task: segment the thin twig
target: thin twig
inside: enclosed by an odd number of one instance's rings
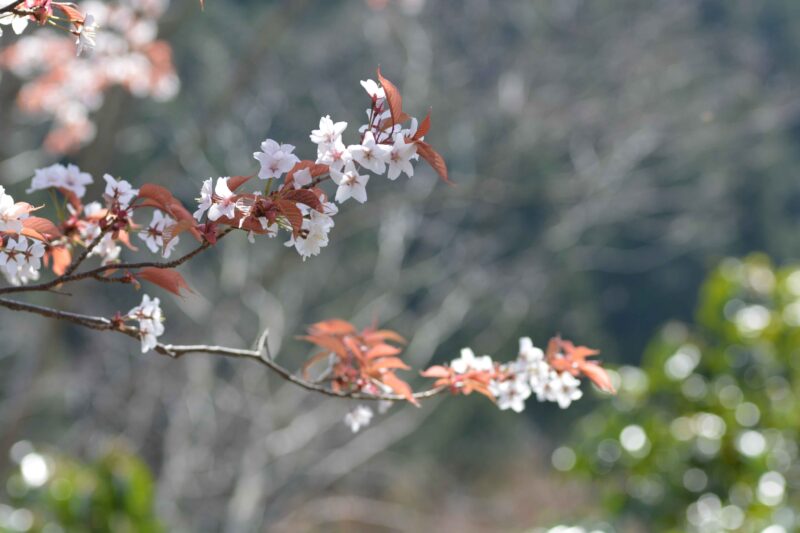
[[[148,267],[164,269],[173,268],[178,266],[186,262],[212,246],[208,241],[204,241],[202,244],[192,251],[174,260],[166,262],[115,263],[106,265],[90,270],[70,275],[64,274],[50,281],[38,284],[23,286],[19,286],[0,288],[0,294],[5,294],[40,291],[46,291],[56,286],[71,282],[87,279],[97,279],[103,274],[109,271],[116,270],[134,270]],[[234,229],[230,228],[222,233],[217,237],[217,241],[223,238]]]
[[[373,401],[377,400],[400,401],[407,400],[404,396],[393,394],[380,394],[376,395],[359,392],[350,392],[336,391],[298,377],[289,370],[275,362],[270,353],[267,344],[269,330],[265,329],[259,336],[252,350],[201,344],[193,345],[178,345],[158,343],[153,350],[159,353],[176,359],[189,354],[206,354],[217,355],[231,358],[248,359],[265,366],[285,380],[307,390],[331,397]],[[46,317],[68,321],[91,329],[115,331],[133,338],[139,338],[141,333],[135,326],[121,326],[115,321],[102,317],[78,314],[12,300],[0,298],[0,306],[15,310],[38,314]],[[424,391],[413,393],[413,399],[426,399],[437,395],[447,390],[447,387],[436,387]]]

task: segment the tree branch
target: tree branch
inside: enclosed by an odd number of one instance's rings
[[[269,335],[269,330],[265,329],[259,336],[253,349],[241,349],[221,346],[200,344],[194,345],[178,345],[158,343],[154,349],[157,353],[177,359],[188,354],[204,354],[217,355],[230,358],[247,359],[266,367],[287,381],[304,389],[324,395],[338,398],[373,401],[377,400],[402,401],[407,398],[394,394],[383,394],[375,395],[358,392],[346,392],[336,391],[298,377],[289,370],[275,362],[266,343]],[[132,326],[121,326],[109,318],[78,314],[4,298],[0,298],[0,306],[17,311],[23,311],[37,314],[50,318],[68,321],[84,327],[99,330],[115,331],[136,339],[140,339],[140,330]],[[424,391],[413,393],[414,399],[426,399],[437,395],[447,390],[447,387],[436,387]]]
[[[98,279],[106,272],[114,270],[131,270],[149,267],[165,269],[176,267],[186,262],[212,246],[210,242],[206,241],[192,251],[174,260],[165,262],[113,263],[75,274],[64,274],[50,281],[38,284],[0,288],[0,295],[5,294],[40,291],[46,291],[63,284],[84,279]],[[233,231],[233,227],[221,233],[217,238],[217,242]],[[74,264],[83,260],[83,256],[89,254],[85,251]]]

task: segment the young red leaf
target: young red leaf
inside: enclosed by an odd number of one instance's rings
[[[312,209],[318,210],[322,209],[322,204],[318,196],[312,191],[305,189],[300,189],[296,190],[292,189],[283,194],[284,199],[292,201],[306,205]]]
[[[314,355],[307,361],[303,365],[301,370],[303,375],[304,379],[309,380],[309,371],[312,366],[317,363],[321,361],[326,360],[329,356],[329,352],[325,351]]]
[[[289,200],[277,199],[275,201],[275,205],[280,213],[288,220],[293,229],[293,236],[297,237],[302,228],[303,218],[302,212],[300,211],[295,202]]]
[[[375,371],[385,369],[395,369],[410,370],[411,368],[405,363],[400,359],[395,357],[387,357],[369,365],[370,371]]]
[[[416,132],[412,138],[412,140],[418,140],[425,136],[428,132],[430,128],[431,124],[431,120],[430,118],[431,114],[430,109],[428,113],[423,120],[419,125]]]
[[[346,321],[341,319],[331,319],[323,321],[310,325],[308,330],[316,334],[320,333],[334,335],[346,335],[355,333],[356,329],[353,325]]]
[[[332,336],[315,336],[310,336],[298,337],[302,340],[305,340],[318,346],[330,352],[336,353],[338,355],[343,357],[346,353],[346,348],[339,338]]]
[[[434,365],[425,370],[420,372],[421,377],[434,378],[445,378],[449,377],[451,373],[450,369],[444,366],[440,365]]]
[[[419,407],[419,403],[413,396],[413,392],[411,388],[407,383],[396,376],[393,372],[389,371],[381,376],[381,381],[399,395],[403,396],[409,402]]]
[[[165,269],[153,267],[144,267],[134,276],[159,286],[168,291],[182,297],[181,288],[189,292],[194,292],[180,273],[173,269]]]
[[[377,75],[381,85],[384,90],[394,125],[402,122],[402,98],[396,86],[387,79],[382,76],[380,66],[377,70]]]
[[[52,271],[58,276],[62,275],[66,270],[71,263],[72,259],[70,250],[65,246],[51,247],[49,251],[52,258]]]
[[[418,154],[430,164],[430,165],[445,182],[450,183],[447,167],[445,162],[441,155],[437,152],[427,143],[423,141],[416,141],[417,149]]]
[[[229,189],[233,192],[242,185],[251,179],[254,176],[233,176],[228,179],[227,184]]]
[[[580,367],[581,372],[603,391],[608,392],[612,394],[616,394],[616,391],[606,370],[604,369],[598,364],[594,362],[584,362]]]
[[[400,344],[406,344],[406,339],[396,332],[389,330],[368,330],[361,333],[364,340],[368,345],[372,345],[378,342],[382,342],[391,341]]]
[[[392,356],[400,354],[402,350],[396,347],[386,344],[381,343],[369,349],[365,355],[366,359],[374,359],[376,358]]]

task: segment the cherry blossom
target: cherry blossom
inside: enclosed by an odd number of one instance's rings
[[[523,411],[525,407],[525,401],[531,394],[531,389],[527,382],[522,379],[516,378],[499,382],[493,381],[490,386],[490,390],[495,396],[497,400],[497,405],[500,410],[505,410],[510,409],[518,413]]]
[[[377,174],[384,174],[386,167],[386,163],[392,149],[391,147],[377,143],[372,132],[369,131],[364,134],[364,139],[360,145],[350,145],[347,150],[351,153],[353,160],[365,168]]]
[[[487,355],[476,357],[472,349],[468,348],[462,348],[459,358],[453,360],[450,365],[456,373],[463,374],[472,370],[479,371],[489,371],[493,369],[494,363],[491,357]]]
[[[164,318],[160,306],[160,302],[159,298],[152,298],[145,294],[140,305],[135,307],[128,312],[127,318],[133,320],[137,320],[139,324],[139,330],[141,342],[141,350],[143,354],[156,347],[158,337],[163,334],[165,329],[163,323]]]
[[[198,209],[193,214],[193,216],[196,220],[201,221],[203,215],[211,206],[213,202],[213,178],[208,178],[203,183],[200,193],[200,197],[196,199],[198,203]]]
[[[378,100],[385,99],[385,90],[377,83],[371,79],[366,80],[361,80],[360,84],[361,84],[371,98]]]
[[[214,190],[214,199],[213,203],[208,210],[208,217],[210,221],[215,221],[222,217],[233,218],[235,214],[236,207],[235,195],[229,188],[227,183],[230,177],[220,177],[217,180]]]
[[[347,126],[347,122],[336,122],[335,124],[328,114],[327,116],[321,117],[318,129],[312,131],[310,138],[313,143],[318,145],[318,149],[324,152],[337,141],[341,139],[341,136]]]
[[[354,433],[358,432],[360,429],[369,425],[373,416],[373,411],[369,406],[359,405],[345,415],[344,422],[351,430]]]
[[[74,25],[73,33],[76,35],[76,39],[75,43],[78,57],[87,51],[94,51],[96,44],[96,38],[97,26],[93,15],[87,15],[82,23]]]
[[[106,182],[105,195],[110,201],[118,203],[121,209],[127,209],[130,205],[131,201],[138,195],[139,191],[138,189],[134,189],[130,183],[122,179],[117,180],[107,173],[103,177]]]
[[[353,162],[353,157],[351,153],[341,140],[337,140],[323,152],[318,154],[316,162],[321,164],[328,165],[330,169],[340,171],[349,163]]]
[[[335,198],[336,202],[341,203],[352,197],[358,202],[363,203],[367,201],[366,185],[369,180],[369,175],[360,175],[357,168],[351,163],[344,167],[344,172],[340,172],[331,168],[330,172],[331,178],[338,186]]]
[[[271,139],[266,139],[261,145],[261,152],[255,152],[253,157],[261,163],[261,168],[258,174],[259,179],[279,178],[285,173],[290,171],[299,160],[297,156],[293,154],[295,146],[288,144],[280,144]]]
[[[15,202],[11,196],[5,193],[5,188],[0,185],[0,232],[21,233],[23,226],[22,219],[27,218],[28,213],[31,209],[30,205],[23,202]]]
[[[12,12],[0,14],[0,25],[10,25],[15,34],[19,35],[27,28],[29,20],[27,16],[16,14]],[[2,29],[0,29],[0,35],[2,35]]]
[[[170,239],[165,248],[164,245],[164,235],[165,229],[174,224],[175,220],[170,217],[165,215],[159,210],[155,210],[151,221],[148,227],[139,232],[139,237],[144,241],[151,252],[156,253],[164,247],[162,256],[168,258],[175,247],[178,243],[180,237],[176,236]]]
[[[394,140],[394,142],[387,158],[388,172],[387,177],[391,180],[395,180],[403,171],[409,177],[413,177],[414,171],[411,162],[417,151],[415,143],[406,143],[406,137],[401,134],[396,134]]]

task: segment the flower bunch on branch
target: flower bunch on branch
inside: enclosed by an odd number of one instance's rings
[[[57,291],[69,284],[86,281],[132,285],[153,284],[178,296],[192,289],[176,268],[217,244],[223,238],[235,232],[243,233],[252,244],[257,238],[284,235],[285,243],[305,260],[319,254],[328,244],[341,203],[366,203],[369,178],[384,175],[391,180],[414,175],[414,163],[421,159],[428,163],[445,183],[450,181],[445,161],[425,139],[431,127],[430,112],[421,121],[406,113],[398,88],[377,70],[377,80],[361,81],[369,99],[366,122],[348,144],[345,140],[346,124],[324,115],[310,135],[315,157],[301,160],[295,146],[267,138],[253,155],[260,168],[251,175],[208,178],[200,184],[196,206],[187,207],[165,187],[147,182],[138,186],[105,173],[102,198],[87,203],[84,199],[95,179],[74,165],[56,164],[36,171],[27,193],[50,192],[55,216],[51,218],[33,215],[40,208],[15,200],[0,187],[0,269],[10,285],[0,289],[0,306],[68,321],[93,329],[118,332],[140,340],[142,353],[152,351],[177,358],[192,352],[252,359],[299,386],[331,396],[388,402],[406,401],[416,405],[423,399],[445,392],[467,395],[474,391],[488,397],[502,409],[523,410],[525,400],[535,394],[540,401],[556,401],[563,409],[582,396],[577,377],[586,376],[605,391],[614,392],[607,375],[597,362],[586,359],[597,352],[554,338],[544,353],[528,339],[522,339],[517,360],[500,364],[488,356],[477,357],[468,348],[448,364],[431,367],[420,374],[435,381],[430,388],[416,392],[398,373],[411,369],[401,358],[405,339],[393,331],[371,327],[359,330],[345,320],[327,320],[311,325],[303,339],[321,349],[304,364],[299,376],[277,364],[265,351],[266,332],[251,350],[204,345],[167,345],[158,340],[165,332],[160,300],[145,294],[140,305],[109,318],[71,313],[5,298],[9,294],[37,291]],[[134,235],[158,260],[130,262],[122,258],[123,250],[136,251]],[[347,416],[348,425],[355,430],[370,423],[372,408],[362,405]],[[195,244],[188,252],[178,253],[183,238]],[[39,281],[44,267],[54,274],[48,281]],[[86,269],[83,263],[96,260],[99,264]]]

